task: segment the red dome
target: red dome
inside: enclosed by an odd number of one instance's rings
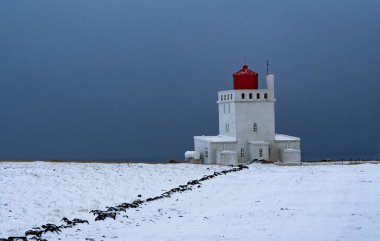
[[[233,74],[233,79],[234,89],[258,89],[258,73],[255,72],[249,69],[247,65],[244,65],[242,69]]]

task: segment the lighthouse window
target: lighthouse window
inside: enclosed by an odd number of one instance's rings
[[[209,153],[208,152],[208,148],[205,148],[205,158],[208,158]]]
[[[241,150],[241,157],[244,157],[245,156],[245,152],[243,147]]]
[[[259,157],[262,157],[263,155],[263,151],[261,147],[259,150]]]
[[[228,113],[230,113],[230,104],[228,104]]]
[[[226,108],[224,103],[223,108],[225,114],[226,112]]]
[[[257,93],[257,99],[260,99],[260,93]]]
[[[268,98],[268,94],[266,92],[264,95],[265,100],[266,99]]]
[[[249,99],[252,99],[252,93],[249,93]]]
[[[244,98],[245,100],[245,94],[243,92],[241,96],[243,100]]]
[[[271,149],[272,148],[268,147],[268,155],[270,158],[271,154]]]
[[[257,123],[254,123],[253,126],[253,131],[256,132],[258,131]]]
[[[232,94],[230,94],[230,98],[232,101]]]

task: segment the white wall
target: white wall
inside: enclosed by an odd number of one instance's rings
[[[266,102],[236,102],[236,137],[238,141],[238,149],[244,148],[246,153],[248,151],[248,141],[262,141],[271,142],[274,140],[275,132],[274,105],[274,101],[270,101]],[[248,154],[243,157],[239,156],[239,162],[245,162],[250,161],[248,158]],[[255,132],[253,126],[255,122],[257,125],[257,132]]]
[[[276,141],[275,143],[275,147],[273,155],[273,161],[287,162],[286,161],[288,160],[283,158],[282,153],[281,155],[282,150],[289,149],[300,150],[300,141],[296,140],[291,140],[287,141]],[[299,157],[295,158],[298,160],[299,158],[301,161],[301,152],[298,153]]]
[[[275,101],[274,96],[274,90],[262,89],[260,90],[231,90],[218,92],[219,126],[219,134],[237,138],[238,142],[236,148],[239,163],[245,163],[250,161],[248,143],[248,141],[262,141],[273,142],[275,133],[275,120],[274,105]],[[254,132],[253,127],[255,122],[257,125],[257,132]],[[244,157],[241,156],[241,149],[244,149]],[[226,131],[226,124],[228,124],[228,127]],[[257,93],[261,96],[258,98]],[[244,99],[242,96],[244,93]],[[264,98],[266,94],[267,98]]]
[[[301,162],[301,154],[300,150],[288,149],[281,149],[280,152],[280,161],[283,163],[289,163],[296,164]]]
[[[213,155],[214,158],[213,163],[217,164],[220,160],[220,156],[217,156],[224,150],[228,150],[235,151],[236,149],[236,143],[211,143],[211,148]]]
[[[218,92],[218,99],[217,104],[218,102],[219,118],[219,134],[232,137],[236,137],[236,132],[235,111],[235,107],[234,102],[235,94],[233,90],[229,90],[231,91],[224,91]],[[226,125],[228,125],[229,126],[227,130],[226,129]]]
[[[194,150],[199,152],[201,155],[201,159],[202,159],[204,164],[210,164],[212,160],[210,157],[210,143],[208,142],[196,139],[194,139]],[[206,148],[208,150],[209,154],[208,158],[205,157],[205,152]]]
[[[222,143],[224,142],[210,142],[197,139],[194,139],[194,147],[195,151],[197,151],[201,153],[201,157],[203,161],[204,164],[217,164],[219,157],[218,155],[221,151],[226,150],[230,150],[235,151],[236,149],[236,143],[232,142]],[[206,159],[205,155],[205,151],[207,147],[208,152],[208,156]]]
[[[252,161],[256,159],[259,160],[269,160],[268,151],[268,147],[270,146],[263,144],[255,144],[249,143],[248,148],[249,152],[248,159],[249,157],[248,161]],[[262,155],[260,158],[260,149],[262,149]]]

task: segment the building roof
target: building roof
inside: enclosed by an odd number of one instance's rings
[[[300,138],[287,135],[281,134],[276,134],[275,137],[275,141],[300,141]]]
[[[288,149],[283,149],[284,152],[293,152],[297,153],[302,152],[298,149],[294,149],[286,148]]]
[[[248,68],[248,65],[243,65],[243,68],[233,74],[233,76],[242,75],[257,75],[257,73]]]
[[[220,135],[216,136],[194,136],[194,139],[200,140],[208,142],[218,143],[231,142],[236,142],[236,138]]]
[[[269,143],[264,141],[249,141],[250,144],[257,145],[269,145]]]

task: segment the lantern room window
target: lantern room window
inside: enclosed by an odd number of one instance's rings
[[[245,94],[243,92],[241,96],[243,100],[244,98],[245,100]]]

